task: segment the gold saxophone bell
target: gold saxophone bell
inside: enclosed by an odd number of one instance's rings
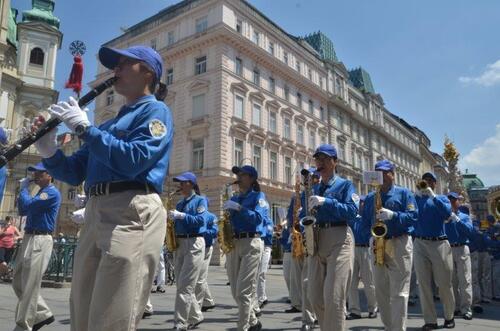
[[[428,185],[427,181],[423,180],[422,180],[418,182],[417,181],[416,188],[419,190],[423,190],[427,188],[428,186]]]
[[[371,233],[374,238],[382,238],[386,236],[387,234],[387,226],[384,222],[380,221],[377,221],[373,226],[371,229]]]
[[[371,232],[374,238],[374,245],[375,265],[381,266],[384,265],[385,259],[385,237],[387,233],[387,225],[382,220],[377,218],[377,214],[383,207],[380,190],[380,185],[376,191],[374,196],[375,202],[375,206],[374,211],[376,220],[374,224],[371,229]]]
[[[174,195],[180,192],[180,188],[176,190],[171,192],[167,196],[164,203],[167,212],[167,221],[166,232],[165,243],[166,247],[169,252],[173,252],[177,249],[177,245],[175,229],[175,220],[168,218],[168,212],[174,207],[173,200]]]
[[[227,254],[234,249],[235,245],[233,235],[233,230],[232,225],[230,221],[230,212],[226,210],[223,213],[222,217],[219,219],[218,224],[219,230],[217,235],[219,244],[223,254]],[[235,181],[225,185],[222,194],[222,201],[228,201],[231,197],[231,186],[239,183],[239,181]]]

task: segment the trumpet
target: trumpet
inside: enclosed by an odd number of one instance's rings
[[[422,180],[418,182],[417,182],[416,186],[417,190],[423,190],[427,188],[428,186],[428,185],[427,181],[423,180]]]

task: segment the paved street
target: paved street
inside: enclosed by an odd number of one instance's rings
[[[289,307],[285,302],[286,287],[283,279],[281,266],[273,266],[268,275],[268,285],[267,290],[270,303],[263,310],[262,320],[264,330],[299,330],[301,325],[300,314],[286,314],[282,312]],[[217,303],[217,309],[205,314],[205,321],[197,330],[235,330],[237,318],[237,310],[234,302],[231,297],[223,267],[211,267],[209,276],[211,289]],[[173,325],[173,312],[175,288],[170,286],[165,294],[153,294],[152,299],[155,309],[155,315],[141,322],[139,330],[145,331],[152,330],[164,330],[171,329]],[[43,330],[60,331],[69,329],[69,311],[68,306],[69,288],[58,289],[42,288],[42,294],[55,314],[56,322]],[[471,321],[457,319],[456,331],[479,331],[500,330],[500,304],[496,303],[485,306],[485,313],[479,318],[475,318]],[[11,331],[14,327],[15,296],[10,284],[0,284],[0,331]],[[348,329],[353,331],[370,330],[383,330],[380,318],[375,320],[365,319],[347,322]],[[410,309],[408,330],[418,330],[423,323],[420,313],[420,307]]]

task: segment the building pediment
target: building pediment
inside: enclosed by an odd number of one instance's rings
[[[57,35],[58,37],[59,45],[58,45],[60,49],[61,45],[62,37],[63,36],[62,32],[56,28],[45,23],[36,21],[30,21],[26,22],[18,22],[17,27],[19,35],[23,35],[23,30],[36,30],[37,32],[41,32],[45,34],[50,34]]]
[[[276,110],[280,108],[282,106],[275,100],[270,100],[266,102],[266,105],[269,107],[276,109]]]
[[[206,80],[200,79],[196,79],[196,80],[190,83],[187,87],[188,90],[192,92],[195,91],[204,89],[208,89],[210,82]]]
[[[239,82],[235,82],[230,85],[230,89],[232,90],[236,90],[243,93],[244,94],[248,93],[249,90],[247,86],[243,83]]]
[[[259,91],[255,91],[257,92],[251,92],[249,95],[250,98],[253,98],[261,102],[264,102],[265,100],[265,95]]]
[[[286,108],[282,108],[280,112],[281,112],[282,115],[286,115],[292,117],[294,113],[292,109],[288,107],[284,107]]]

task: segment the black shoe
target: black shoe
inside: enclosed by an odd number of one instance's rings
[[[166,291],[165,287],[162,285],[161,285],[157,287],[157,292],[161,293],[165,293]]]
[[[444,325],[443,327],[449,329],[455,328],[455,323],[453,318],[450,320],[445,320]]]
[[[203,324],[203,320],[202,320],[198,322],[193,324],[189,324],[187,329],[189,330],[194,329],[196,329],[202,322]]]
[[[226,285],[229,286],[230,284],[230,282],[227,282]]]
[[[421,330],[423,331],[434,330],[439,328],[437,324],[435,323],[428,323],[424,325]]]
[[[215,305],[211,305],[213,306],[205,306],[201,308],[202,313],[203,312],[206,312],[207,311],[215,308]]]
[[[268,304],[268,300],[267,299],[265,300],[261,303],[260,302],[259,308],[263,308],[264,306]]]
[[[482,306],[478,305],[474,305],[476,306],[473,306],[473,312],[478,314],[482,314],[483,313],[483,309]]]
[[[378,314],[377,312],[370,312],[368,316],[368,318],[372,319],[377,318]]]
[[[460,317],[462,315],[461,312],[462,311],[457,310],[455,311],[454,312],[454,317]]]
[[[143,314],[142,319],[144,319],[153,315],[153,312],[144,311]]]
[[[466,312],[468,313],[463,314],[463,318],[466,320],[472,320],[473,317],[471,312]]]
[[[354,313],[350,313],[346,316],[346,320],[354,320],[363,318],[361,316],[361,315]]]
[[[249,328],[248,331],[260,331],[262,329],[262,325],[260,321],[257,321],[257,323]]]
[[[298,308],[292,306],[291,308],[284,311],[286,313],[298,313],[302,311],[298,309],[296,309]]]
[[[34,325],[32,329],[34,331],[36,331],[42,328],[43,326],[48,325],[54,322],[55,320],[54,316],[51,316],[45,320],[35,324]]]
[[[289,304],[291,303],[291,300],[290,299],[286,299],[286,301],[285,302]],[[500,299],[499,300],[500,302]]]

